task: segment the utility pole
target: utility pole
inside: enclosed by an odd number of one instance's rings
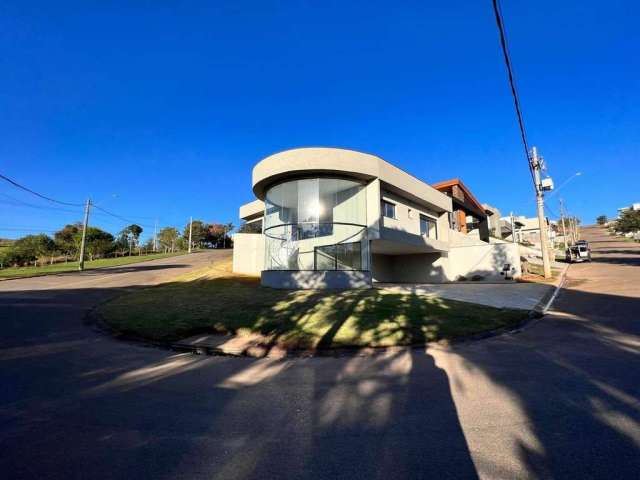
[[[537,149],[534,145],[531,150],[530,159],[530,164],[534,173],[536,197],[537,199],[537,210],[539,225],[541,249],[543,263],[544,277],[547,278],[551,278],[551,269],[548,248],[548,242],[547,227],[544,212],[544,193],[541,176],[542,165],[538,153]]]
[[[89,214],[91,204],[91,200],[89,197],[86,202],[84,214],[83,227],[81,239],[80,251],[79,258],[79,269],[81,272],[84,268],[84,257],[86,242],[86,235],[88,226]]]
[[[154,228],[153,247],[153,251],[156,252],[157,252],[157,234],[158,220],[156,219],[154,224]]]
[[[190,217],[189,230],[188,250],[189,255],[192,251],[192,217]]]
[[[564,203],[563,199],[559,199],[560,205],[560,210],[561,220],[563,235],[564,247],[566,253],[568,247],[567,240],[564,213]]]

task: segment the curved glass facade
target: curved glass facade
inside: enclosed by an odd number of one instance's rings
[[[337,178],[305,178],[277,184],[266,191],[265,200],[264,233],[266,237],[265,262],[265,270],[369,270],[369,255],[366,222],[366,194],[364,185],[356,181]]]

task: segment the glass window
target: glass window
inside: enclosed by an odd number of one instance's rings
[[[428,217],[424,215],[420,215],[420,231],[421,235],[427,236],[428,238],[432,238],[437,239],[437,222],[435,219]]]
[[[366,222],[366,191],[363,184],[356,181],[337,178],[307,178],[288,181],[273,186],[265,192],[264,234],[265,238],[265,270],[293,270],[336,269],[338,260],[349,268],[369,269],[368,246]],[[360,244],[358,254],[353,253],[353,247],[346,247],[345,251],[335,248],[322,249],[316,254],[317,248],[345,244],[354,242]]]
[[[382,200],[382,213],[384,217],[392,218],[396,219],[395,212],[395,204],[392,203],[384,200]]]
[[[336,265],[338,270],[361,270],[361,245],[359,241],[354,243],[336,244]]]
[[[322,246],[315,248],[315,270],[362,270],[361,242],[348,243]]]

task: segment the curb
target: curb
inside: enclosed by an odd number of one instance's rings
[[[560,290],[564,285],[566,281],[566,277],[570,266],[570,264],[567,264],[562,273],[560,279],[558,283],[553,290],[544,296],[534,307],[529,314],[539,318],[545,315],[555,300]]]

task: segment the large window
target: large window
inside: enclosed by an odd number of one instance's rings
[[[429,238],[437,239],[437,222],[434,218],[428,217],[424,215],[420,215],[420,233],[425,236]]]
[[[353,242],[351,243],[338,244],[315,247],[315,270],[362,270],[361,242]]]
[[[279,183],[267,190],[265,200],[265,222],[264,233],[266,237],[265,268],[269,270],[308,270],[341,269],[335,265],[335,258],[343,259],[338,263],[351,267],[345,269],[368,269],[368,241],[366,237],[366,202],[364,185],[355,181],[337,178],[306,178]],[[349,247],[349,252],[340,250],[343,247],[335,247],[335,252],[331,254],[330,247],[326,252],[321,248],[348,244],[358,244],[357,254],[351,253],[355,247]],[[348,255],[359,255],[358,261],[347,259]]]
[[[392,218],[396,219],[396,205],[392,203],[385,200],[382,200],[381,207],[382,213],[384,217]]]

